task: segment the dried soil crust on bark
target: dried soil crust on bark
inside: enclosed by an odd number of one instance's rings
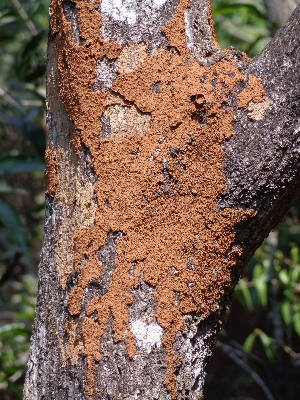
[[[77,0],[72,3],[77,15],[68,18],[60,0],[51,0],[51,34],[57,57],[57,66],[59,74],[59,97],[75,130],[71,144],[79,157],[81,148],[87,149],[96,178],[92,185],[96,207],[89,225],[76,230],[73,239],[75,247],[73,271],[62,266],[58,271],[63,291],[74,270],[76,274],[68,300],[69,320],[66,324],[66,334],[69,338],[69,344],[63,346],[63,364],[69,359],[75,364],[79,353],[87,359],[87,391],[90,397],[97,396],[96,365],[103,363],[103,339],[111,328],[116,343],[125,344],[128,355],[134,362],[140,355],[141,342],[135,333],[129,311],[135,304],[135,292],[141,283],[152,288],[151,295],[154,299],[155,313],[152,323],[162,330],[163,334],[155,343],[165,354],[167,362],[164,385],[174,399],[180,389],[174,373],[181,363],[180,338],[190,314],[199,315],[199,321],[214,313],[225,314],[219,305],[232,289],[232,275],[237,261],[244,249],[234,245],[233,226],[253,216],[253,210],[227,209],[217,212],[218,198],[225,192],[224,157],[222,143],[232,135],[233,113],[226,108],[229,96],[236,96],[240,107],[264,103],[266,99],[260,80],[253,75],[248,78],[249,85],[239,94],[235,91],[237,84],[244,81],[233,52],[219,53],[219,59],[210,66],[201,66],[191,55],[191,46],[187,46],[185,16],[190,4],[188,0],[168,3],[171,11],[163,26],[158,27],[146,50],[141,35],[130,41],[125,37],[112,42],[107,29],[110,20],[103,11],[103,22],[99,11],[99,1],[89,2]],[[106,267],[99,253],[111,235],[116,235],[114,261],[103,292],[95,291],[92,297],[91,283],[103,279]],[[47,175],[51,177],[48,190],[48,196],[55,196],[55,181],[59,165],[54,164],[55,156],[48,151]],[[106,69],[110,71],[106,80],[102,82],[100,74]],[[140,62],[134,62],[130,59],[132,50]],[[197,341],[212,340],[199,334]],[[77,23],[81,40],[73,31]],[[191,365],[182,363],[182,368],[187,371]],[[191,378],[197,387],[197,376]]]

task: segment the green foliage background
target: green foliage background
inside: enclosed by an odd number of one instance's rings
[[[43,233],[44,200],[43,181],[45,138],[45,54],[48,26],[48,1],[10,0],[0,0],[0,228],[0,398],[4,400],[20,399],[24,380],[37,288],[37,268]],[[289,212],[282,224],[271,235],[253,257],[235,291],[234,300],[225,329],[221,332],[216,350],[208,369],[205,391],[206,398],[210,400],[230,399],[287,400],[298,399],[300,390],[298,379],[300,368],[300,204],[296,204]],[[271,38],[275,25],[268,21],[262,0],[213,0],[213,15],[218,40],[223,48],[233,46],[253,57],[261,51]]]

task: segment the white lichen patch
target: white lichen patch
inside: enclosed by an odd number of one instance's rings
[[[188,48],[191,53],[193,53],[194,43],[194,36],[192,27],[190,23],[190,17],[189,10],[185,10],[184,16],[185,24],[185,28],[187,44]]]
[[[156,323],[152,323],[148,325],[142,321],[136,320],[130,323],[130,327],[131,331],[135,337],[135,342],[136,340],[137,347],[144,349],[149,354],[154,346],[160,347],[162,343],[161,344],[161,340],[163,333],[163,329]]]
[[[150,115],[141,113],[135,106],[123,106],[116,104],[117,105],[108,106],[104,112],[103,117],[109,120],[110,128],[110,136],[115,138],[121,140],[127,135],[136,133],[141,135],[149,129],[151,125],[151,119]]]
[[[117,75],[118,69],[118,67],[116,61],[110,60],[105,57],[101,60],[97,60],[97,75],[93,86],[93,90],[95,91],[99,91],[103,89],[106,90],[110,89],[111,86]]]
[[[119,72],[122,73],[129,73],[135,70],[147,57],[147,45],[143,43],[138,43],[140,44],[128,45],[130,46],[125,46],[121,52],[119,57],[118,58],[118,64]]]
[[[299,126],[294,130],[294,134],[298,134],[300,131],[300,126]]]
[[[101,5],[101,13],[107,15],[115,20],[125,22],[130,25],[134,25],[137,21],[137,17],[139,13],[139,9],[142,7],[147,8],[147,7],[152,8],[158,8],[162,6],[167,0],[145,0],[142,2],[139,0],[102,0]]]
[[[255,103],[252,101],[251,100],[247,108],[248,112],[248,117],[253,120],[258,121],[263,120],[265,115],[266,110],[268,109],[271,103],[271,100],[268,98],[262,102],[258,103]]]
[[[153,3],[155,7],[160,7],[165,4],[167,0],[153,0]]]

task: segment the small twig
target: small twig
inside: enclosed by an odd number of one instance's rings
[[[243,350],[243,346],[242,346],[237,342],[232,339],[229,339],[229,341],[227,344],[228,348],[231,348],[234,353],[241,359],[245,358],[257,364],[261,368],[264,370],[265,374],[269,377],[269,381],[272,382],[272,376],[270,376],[270,371],[267,367],[265,362],[260,358],[251,353],[248,353]],[[227,333],[223,330],[222,331],[222,336],[226,337]],[[274,339],[271,338],[271,342],[274,342]],[[223,343],[225,342],[220,342]]]
[[[264,364],[263,360],[251,353],[246,353],[241,345],[235,341],[231,339],[230,342],[230,343],[232,346],[233,351],[234,351],[239,355],[242,357],[245,357],[252,360],[253,361],[257,362],[259,365],[264,366]],[[228,346],[230,347],[229,344]]]
[[[283,348],[286,353],[290,355],[293,359],[298,360],[300,360],[300,353],[297,353],[292,350],[289,346],[285,345]]]
[[[218,347],[233,360],[237,364],[243,368],[260,387],[263,391],[265,393],[266,397],[267,400],[275,400],[271,392],[257,373],[250,367],[241,360],[235,353],[230,346],[220,342],[217,342],[217,347]]]
[[[232,339],[230,339],[226,331],[223,329],[220,333],[220,337],[221,337],[226,340],[229,344],[226,344],[228,347],[229,348],[238,355],[242,357],[245,357],[254,361],[263,366],[263,360],[251,353],[247,353],[243,350],[243,346],[239,344],[239,343]],[[220,343],[224,344],[224,341]]]
[[[11,0],[16,9],[20,16],[25,22],[32,35],[37,35],[38,32],[31,20],[19,1],[20,0]]]

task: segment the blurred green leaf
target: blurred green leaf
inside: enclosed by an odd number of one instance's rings
[[[286,286],[290,284],[290,278],[289,274],[287,270],[283,270],[283,269],[279,272],[278,276],[281,282]]]
[[[254,56],[261,51],[271,38],[271,31],[266,16],[266,10],[262,1],[246,1],[216,0],[212,0],[212,14],[214,18],[214,24],[217,37],[221,47],[226,48],[232,46],[241,51],[248,52],[248,56]]]
[[[286,325],[289,325],[291,322],[291,317],[292,311],[291,304],[289,300],[285,300],[281,303],[280,310],[281,308],[281,313],[284,321]]]
[[[27,249],[27,240],[25,231],[19,217],[11,206],[0,199],[0,222],[6,229],[7,235],[10,242],[16,246],[15,253],[16,251],[25,252]]]
[[[270,361],[274,361],[275,360],[275,356],[270,337],[264,333],[264,332],[259,329],[255,329],[255,334],[259,337],[265,351],[267,357]]]
[[[291,271],[291,281],[296,283],[300,283],[300,267],[299,265],[295,265],[295,267],[294,265]]]
[[[19,155],[14,156],[8,156],[0,158],[0,176],[2,175],[23,172],[31,172],[35,170],[42,171],[45,169],[45,164],[43,159],[36,156],[32,158],[32,157],[25,156]]]
[[[21,334],[28,333],[28,330],[24,323],[13,323],[12,324],[8,324],[1,327],[0,325],[0,340],[2,341],[6,340],[11,341],[15,341],[17,337],[17,334]]]
[[[34,314],[33,312],[29,313],[31,312],[17,312],[16,314],[15,312],[15,317],[20,318],[18,319],[24,320],[24,319],[28,321],[31,321],[33,324],[34,318]]]
[[[291,255],[291,259],[295,264],[299,264],[299,248],[297,246],[293,246],[290,253]]]
[[[295,330],[295,331],[298,335],[299,337],[300,335],[300,312],[296,312],[293,316],[293,326]]]
[[[263,272],[263,266],[260,264],[256,264],[253,269],[252,275],[253,279],[258,279],[262,276]]]
[[[247,11],[260,18],[264,18],[265,17],[264,13],[261,12],[258,7],[253,4],[247,3],[236,3],[232,4],[229,4],[225,6],[217,8],[212,10],[212,16],[214,17],[218,15],[223,14],[222,15],[230,13],[238,13],[240,8],[241,9],[246,9]]]
[[[0,180],[0,194],[2,194],[6,193],[23,195],[27,194],[26,190],[19,188],[14,187],[10,185],[5,181],[4,180]]]
[[[250,310],[254,309],[253,308],[253,303],[251,294],[249,289],[247,285],[247,282],[243,279],[241,279],[238,284],[236,290],[236,295],[239,294],[241,294],[243,298],[242,300],[240,297],[240,302],[244,303],[245,306]]]
[[[256,335],[253,333],[251,333],[246,339],[243,345],[243,349],[246,353],[250,353],[251,352],[255,341]]]
[[[267,304],[267,299],[268,295],[267,290],[267,283],[264,275],[263,275],[258,278],[255,279],[254,284],[257,291],[259,301],[264,308]]]

